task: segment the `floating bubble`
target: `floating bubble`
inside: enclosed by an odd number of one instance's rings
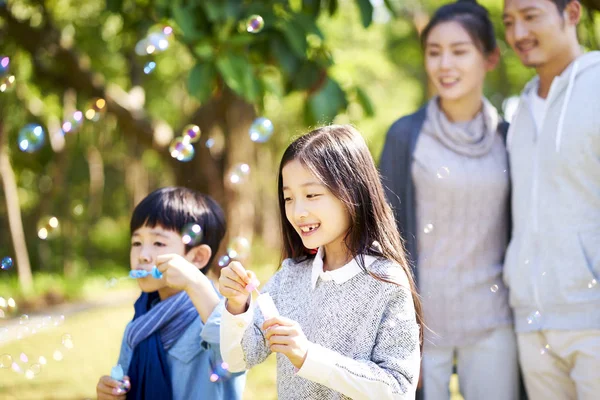
[[[550,350],[550,346],[551,345],[547,344],[545,346],[540,349],[540,354],[543,355],[549,352]]]
[[[53,216],[48,216],[40,219],[37,226],[38,230],[38,237],[43,240],[50,239],[54,238],[54,237],[58,236],[60,229],[59,222],[57,218]]]
[[[84,117],[83,113],[80,111],[75,111],[62,125],[62,129],[64,133],[74,133],[78,131],[81,127],[83,123]]]
[[[249,130],[250,139],[254,142],[263,143],[265,142],[272,136],[274,129],[273,123],[269,119],[262,117],[260,117],[254,120]]]
[[[0,268],[3,270],[8,270],[12,268],[13,266],[13,261],[11,257],[3,257],[0,263]]]
[[[53,358],[55,361],[59,361],[63,360],[64,357],[61,351],[59,350],[55,350],[53,354]]]
[[[0,297],[0,307],[6,308],[7,306],[7,304],[6,299],[5,299],[2,297]]]
[[[491,286],[490,290],[494,293],[496,293],[497,292],[499,288],[498,285],[495,284]]]
[[[234,237],[230,242],[227,248],[228,256],[233,259],[241,259],[245,258],[249,255],[251,246],[249,240],[243,237]]]
[[[214,138],[210,138],[206,140],[205,144],[206,148],[211,149],[215,144],[215,140]]]
[[[107,105],[106,101],[102,98],[93,98],[88,104],[85,109],[85,118],[91,121],[96,122],[100,120],[105,114],[107,109]]]
[[[0,57],[0,77],[4,77],[8,72],[9,70],[10,58],[6,56],[2,56],[4,57]]]
[[[12,365],[11,366],[12,370],[18,373],[20,373],[22,372],[21,368],[17,363],[13,361]]]
[[[12,297],[8,299],[7,304],[9,307],[14,308],[16,307],[16,303],[14,299]]]
[[[219,380],[219,376],[215,373],[212,373],[209,378],[212,383],[213,381],[213,383],[218,381]]]
[[[182,133],[182,137],[185,141],[189,143],[193,143],[197,142],[200,138],[201,134],[201,132],[200,128],[196,125],[191,124],[193,125],[188,125],[183,129]]]
[[[5,354],[0,355],[0,368],[10,368],[13,362],[12,356],[9,354],[5,353]]]
[[[25,326],[20,326],[17,328],[17,332],[16,335],[17,339],[20,340],[24,338],[30,334],[30,329],[29,327],[24,325]]]
[[[194,223],[190,223],[185,226],[182,232],[182,242],[187,245],[194,246],[200,243],[202,239],[202,229],[200,225]]]
[[[24,314],[20,317],[19,322],[20,325],[25,325],[29,323],[29,316],[25,314]]]
[[[0,82],[0,92],[4,93],[9,91],[14,87],[16,80],[15,76],[13,75],[10,75],[3,77]]]
[[[107,280],[106,285],[107,288],[114,288],[117,284],[118,283],[118,279],[114,277],[111,277],[111,278]]]
[[[541,318],[541,314],[539,311],[535,311],[529,315],[527,319],[527,323],[531,325],[532,324],[536,324],[540,322]]]
[[[63,315],[59,315],[59,316],[54,318],[54,326],[59,326],[63,324],[64,324],[65,320],[65,316]]]
[[[221,368],[225,370],[229,370],[229,366],[228,363],[224,362],[221,363]]]
[[[51,325],[52,325],[52,317],[48,315],[49,316],[44,316],[42,319],[42,325],[43,327],[47,327]]]
[[[32,153],[42,148],[45,143],[45,132],[42,126],[34,123],[25,125],[19,132],[18,137],[18,144],[21,151],[29,153]]]
[[[149,54],[147,50],[150,44],[146,37],[136,43],[135,49],[135,53],[138,55],[143,56]],[[154,51],[153,48],[152,51]]]
[[[30,380],[34,378],[35,376],[35,375],[31,369],[27,369],[25,372],[25,377]]]
[[[592,279],[588,284],[588,288],[591,289],[597,286],[597,281],[596,279]]]
[[[445,167],[442,167],[438,170],[436,175],[438,179],[442,179],[446,178],[450,175],[450,171],[449,168],[444,166]]]
[[[72,204],[72,207],[71,212],[74,217],[81,217],[83,214],[85,210],[85,207],[83,203],[78,201]]]
[[[156,62],[152,61],[150,61],[146,63],[143,69],[144,74],[148,75],[154,71],[156,67]]]
[[[44,356],[40,356],[38,361],[39,361],[40,366],[41,365],[46,365],[47,363],[47,361],[45,357]]]
[[[29,361],[27,356],[26,354],[22,352],[20,355],[20,358],[21,362],[26,363]]]
[[[171,156],[179,161],[186,162],[190,161],[194,157],[195,153],[194,149],[193,144],[186,142],[183,138],[179,137],[174,139],[169,148]]]
[[[69,334],[63,334],[61,338],[61,342],[65,348],[70,349],[71,349],[74,347],[72,339],[72,336]]]
[[[430,224],[426,224],[423,230],[425,234],[427,234],[431,233],[434,229],[434,228],[433,224],[429,223]]]
[[[248,18],[246,25],[246,28],[247,32],[252,33],[257,33],[261,31],[264,27],[264,19],[259,15],[253,15]]]
[[[246,182],[249,176],[250,172],[250,168],[248,164],[243,163],[239,163],[232,166],[228,174],[228,180],[232,185],[242,184]]]
[[[231,258],[227,255],[224,255],[219,258],[218,263],[219,267],[223,268],[227,266],[231,262]]]

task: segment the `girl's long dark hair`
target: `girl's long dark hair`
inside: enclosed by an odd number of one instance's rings
[[[398,264],[408,277],[420,331],[420,341],[422,345],[424,327],[421,302],[416,290],[415,284],[391,208],[386,201],[379,174],[368,148],[361,134],[351,125],[331,125],[314,130],[291,143],[284,153],[279,167],[278,186],[279,209],[283,236],[283,258],[302,260],[314,256],[313,252],[305,248],[300,237],[286,218],[285,205],[283,194],[282,169],[289,161],[297,160],[314,174],[345,206],[350,216],[350,227],[345,238],[345,243],[351,256],[357,259],[362,269],[376,279],[395,284],[399,284],[393,277],[376,275],[366,268],[362,255],[369,255],[386,258]]]

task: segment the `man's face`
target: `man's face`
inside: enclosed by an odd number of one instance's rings
[[[561,14],[555,4],[549,0],[505,0],[504,4],[503,21],[505,28],[506,40],[517,54],[525,66],[537,68],[569,55],[566,51],[570,45],[572,30],[576,27],[565,18],[566,13]]]

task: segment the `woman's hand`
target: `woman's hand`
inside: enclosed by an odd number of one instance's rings
[[[300,369],[305,361],[310,343],[304,334],[300,326],[297,322],[287,318],[279,316],[268,320],[263,324],[263,328],[266,334],[266,338],[269,344],[270,349],[274,352],[283,354],[289,359],[296,368]]]

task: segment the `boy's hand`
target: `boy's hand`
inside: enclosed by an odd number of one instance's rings
[[[113,379],[109,376],[102,376],[99,380],[96,388],[97,396],[98,400],[126,400],[126,394],[131,387],[130,381],[128,376],[124,377],[124,385],[119,381]]]
[[[179,290],[187,290],[196,282],[201,278],[202,272],[193,264],[181,256],[176,254],[159,255],[156,260],[156,265],[159,271],[163,274],[163,278],[166,284],[170,287]]]
[[[285,355],[296,368],[300,369],[305,361],[308,352],[309,342],[302,330],[297,322],[284,317],[279,316],[269,319],[263,323],[263,328],[265,331],[265,337],[269,344],[271,351]]]
[[[219,290],[222,295],[227,298],[227,310],[231,313],[235,315],[245,312],[248,299],[251,291],[246,289],[251,282],[256,281],[256,277],[254,273],[245,269],[242,264],[236,261],[232,261],[228,266],[222,269],[219,281]],[[254,289],[250,287],[249,289]]]

